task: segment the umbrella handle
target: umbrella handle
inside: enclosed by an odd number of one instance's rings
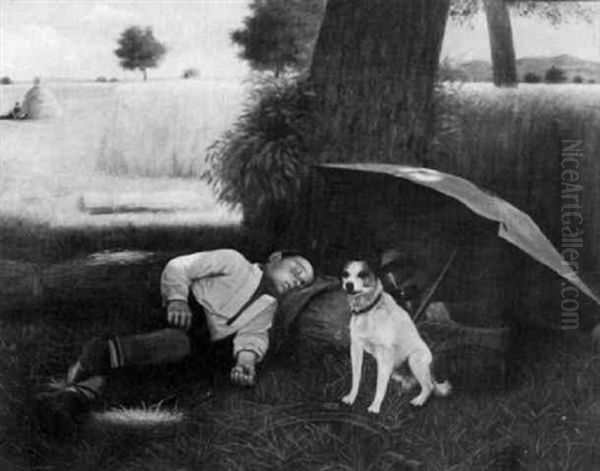
[[[429,304],[432,297],[441,282],[445,276],[453,261],[456,255],[458,250],[458,245],[453,251],[433,285],[429,289],[427,293],[421,302],[415,314],[414,318],[415,324],[422,313]]]

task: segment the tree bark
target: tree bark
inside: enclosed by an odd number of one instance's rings
[[[517,76],[515,55],[510,17],[508,7],[504,0],[484,0],[484,7],[486,14],[490,43],[493,73],[493,81],[496,86],[501,87],[517,87]]]
[[[449,0],[329,0],[314,54],[310,75],[316,94],[316,120],[315,141],[316,157],[322,161],[371,161],[419,164],[427,164],[427,148],[433,133],[433,100],[434,84],[449,7]]]
[[[141,71],[142,69],[143,76],[143,80],[146,81],[147,79],[147,73],[146,68],[142,68]]]

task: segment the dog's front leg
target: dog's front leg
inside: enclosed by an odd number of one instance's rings
[[[375,414],[379,413],[382,403],[386,393],[390,377],[394,367],[394,362],[393,355],[387,354],[384,350],[383,352],[379,351],[375,356],[377,364],[377,379],[376,392],[372,404],[368,407],[368,412]]]
[[[364,352],[362,343],[358,341],[352,341],[351,346],[352,381],[352,384],[350,392],[342,398],[342,402],[351,405],[355,402],[358,392],[361,378],[363,361]]]

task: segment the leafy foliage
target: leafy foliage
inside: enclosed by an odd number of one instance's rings
[[[593,6],[587,5],[583,2],[549,2],[505,0],[509,5],[518,15],[528,17],[537,17],[545,20],[554,26],[572,20],[583,20],[589,22],[593,20],[595,10]],[[450,19],[459,23],[469,22],[477,13],[483,10],[483,4],[481,0],[452,0],[449,15]]]
[[[0,79],[0,83],[3,85],[8,85],[12,84],[12,80],[8,76],[4,76]]]
[[[289,78],[266,78],[260,85],[233,127],[209,148],[207,158],[209,168],[203,176],[216,191],[220,200],[234,206],[241,204],[247,222],[261,221],[266,224],[265,229],[277,230],[283,227],[300,194],[302,183],[308,173],[309,154],[307,143],[311,120],[311,102],[313,95],[305,83]]]
[[[551,68],[546,71],[545,78],[546,83],[560,83],[565,82],[567,78],[564,70],[556,66],[552,66]]]
[[[557,25],[568,22],[573,20],[591,22],[598,13],[598,7],[593,5],[585,4],[587,2],[548,2],[528,1],[522,2],[516,1],[512,1],[519,15],[523,16],[536,17],[546,20],[553,25]]]
[[[573,83],[575,83],[579,84],[583,83],[583,78],[579,75],[577,75],[573,77]]]
[[[276,77],[287,67],[297,70],[304,69],[309,65],[314,45],[325,9],[325,0],[254,0],[250,6],[252,14],[244,20],[244,27],[231,33],[231,38],[234,43],[242,47],[240,57],[249,61],[252,67],[257,70],[274,70]]]
[[[527,83],[537,83],[541,82],[542,78],[540,76],[533,72],[528,72],[523,76],[523,81]]]
[[[196,68],[188,68],[183,71],[182,76],[183,79],[197,78],[200,74],[199,70]]]
[[[119,47],[114,52],[116,56],[120,59],[120,64],[124,69],[133,70],[139,69],[144,75],[144,81],[146,78],[146,69],[156,67],[166,52],[166,47],[155,38],[151,28],[146,26],[145,30],[138,26],[131,26],[124,30],[118,40]]]

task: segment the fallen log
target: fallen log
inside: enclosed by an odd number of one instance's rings
[[[3,315],[22,312],[53,303],[60,303],[64,305],[74,304],[97,303],[99,299],[116,300],[143,301],[147,302],[148,298],[159,296],[158,290],[160,274],[165,264],[174,254],[140,251],[97,252],[83,258],[79,258],[47,266],[12,260],[2,260],[0,264],[0,309]]]
[[[79,198],[79,207],[82,212],[86,212],[92,215],[122,213],[147,212],[203,211],[207,209],[207,205],[198,193],[191,191],[161,191],[159,192],[132,192],[122,193],[100,192],[86,192]]]

